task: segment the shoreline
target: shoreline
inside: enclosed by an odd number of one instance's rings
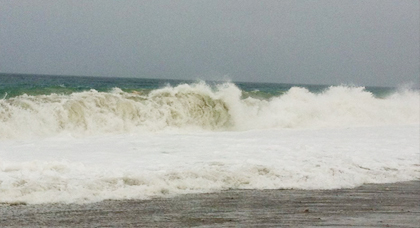
[[[243,190],[234,189],[213,193],[202,193],[181,195],[169,198],[156,198],[148,200],[109,200],[87,204],[0,204],[0,227],[32,227],[36,226],[61,227],[100,227],[104,226],[123,227],[223,227],[243,226],[253,227],[257,226],[268,227],[324,226],[341,227],[417,227],[420,222],[420,180],[385,184],[368,184],[352,189],[316,190]]]

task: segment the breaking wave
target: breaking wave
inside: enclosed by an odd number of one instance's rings
[[[143,131],[180,130],[193,130],[230,131],[254,129],[279,128],[313,128],[408,124],[419,123],[420,109],[419,104],[420,100],[419,92],[407,90],[397,92],[384,98],[378,98],[361,87],[333,86],[320,93],[313,93],[304,88],[294,87],[282,95],[265,99],[259,99],[250,97],[244,98],[241,90],[235,85],[231,83],[222,84],[212,87],[203,82],[194,84],[185,84],[153,90],[146,93],[128,93],[116,88],[109,92],[100,92],[93,90],[82,92],[76,92],[69,95],[56,94],[31,96],[25,95],[0,100],[0,138],[42,137],[60,134],[89,135]]]

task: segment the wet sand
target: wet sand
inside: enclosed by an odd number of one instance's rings
[[[341,227],[419,227],[420,221],[420,181],[411,181],[391,184],[369,184],[353,189],[325,190],[230,190],[214,193],[182,195],[170,198],[158,198],[150,200],[130,200],[116,201],[112,200],[96,203],[79,205],[75,204],[49,204],[35,205],[13,204],[0,204],[0,227],[7,227],[118,227],[314,227],[318,226]]]

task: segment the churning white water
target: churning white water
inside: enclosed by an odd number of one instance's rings
[[[420,99],[418,91],[401,91],[384,98],[377,98],[362,88],[339,86],[330,88],[316,95],[303,88],[292,88],[285,94],[270,99],[242,98],[241,90],[232,84],[224,84],[215,89],[203,83],[193,85],[183,85],[154,90],[149,93],[127,93],[117,89],[107,93],[94,90],[66,95],[57,94],[33,96],[26,95],[0,100],[0,202],[47,203],[51,202],[78,203],[92,202],[107,199],[140,199],[193,192],[217,191],[230,188],[249,188],[260,189],[283,188],[322,189],[355,187],[364,183],[381,183],[420,179],[420,134],[419,130],[420,108]]]

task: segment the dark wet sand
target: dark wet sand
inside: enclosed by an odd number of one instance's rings
[[[0,226],[25,227],[43,226],[48,227],[62,226],[67,227],[209,227],[305,227],[318,226],[341,227],[420,227],[420,181],[412,181],[392,184],[368,184],[355,189],[321,190],[231,190],[216,193],[183,195],[171,198],[161,198],[149,200],[104,201],[97,203],[80,205],[46,204],[40,205],[0,204]]]

